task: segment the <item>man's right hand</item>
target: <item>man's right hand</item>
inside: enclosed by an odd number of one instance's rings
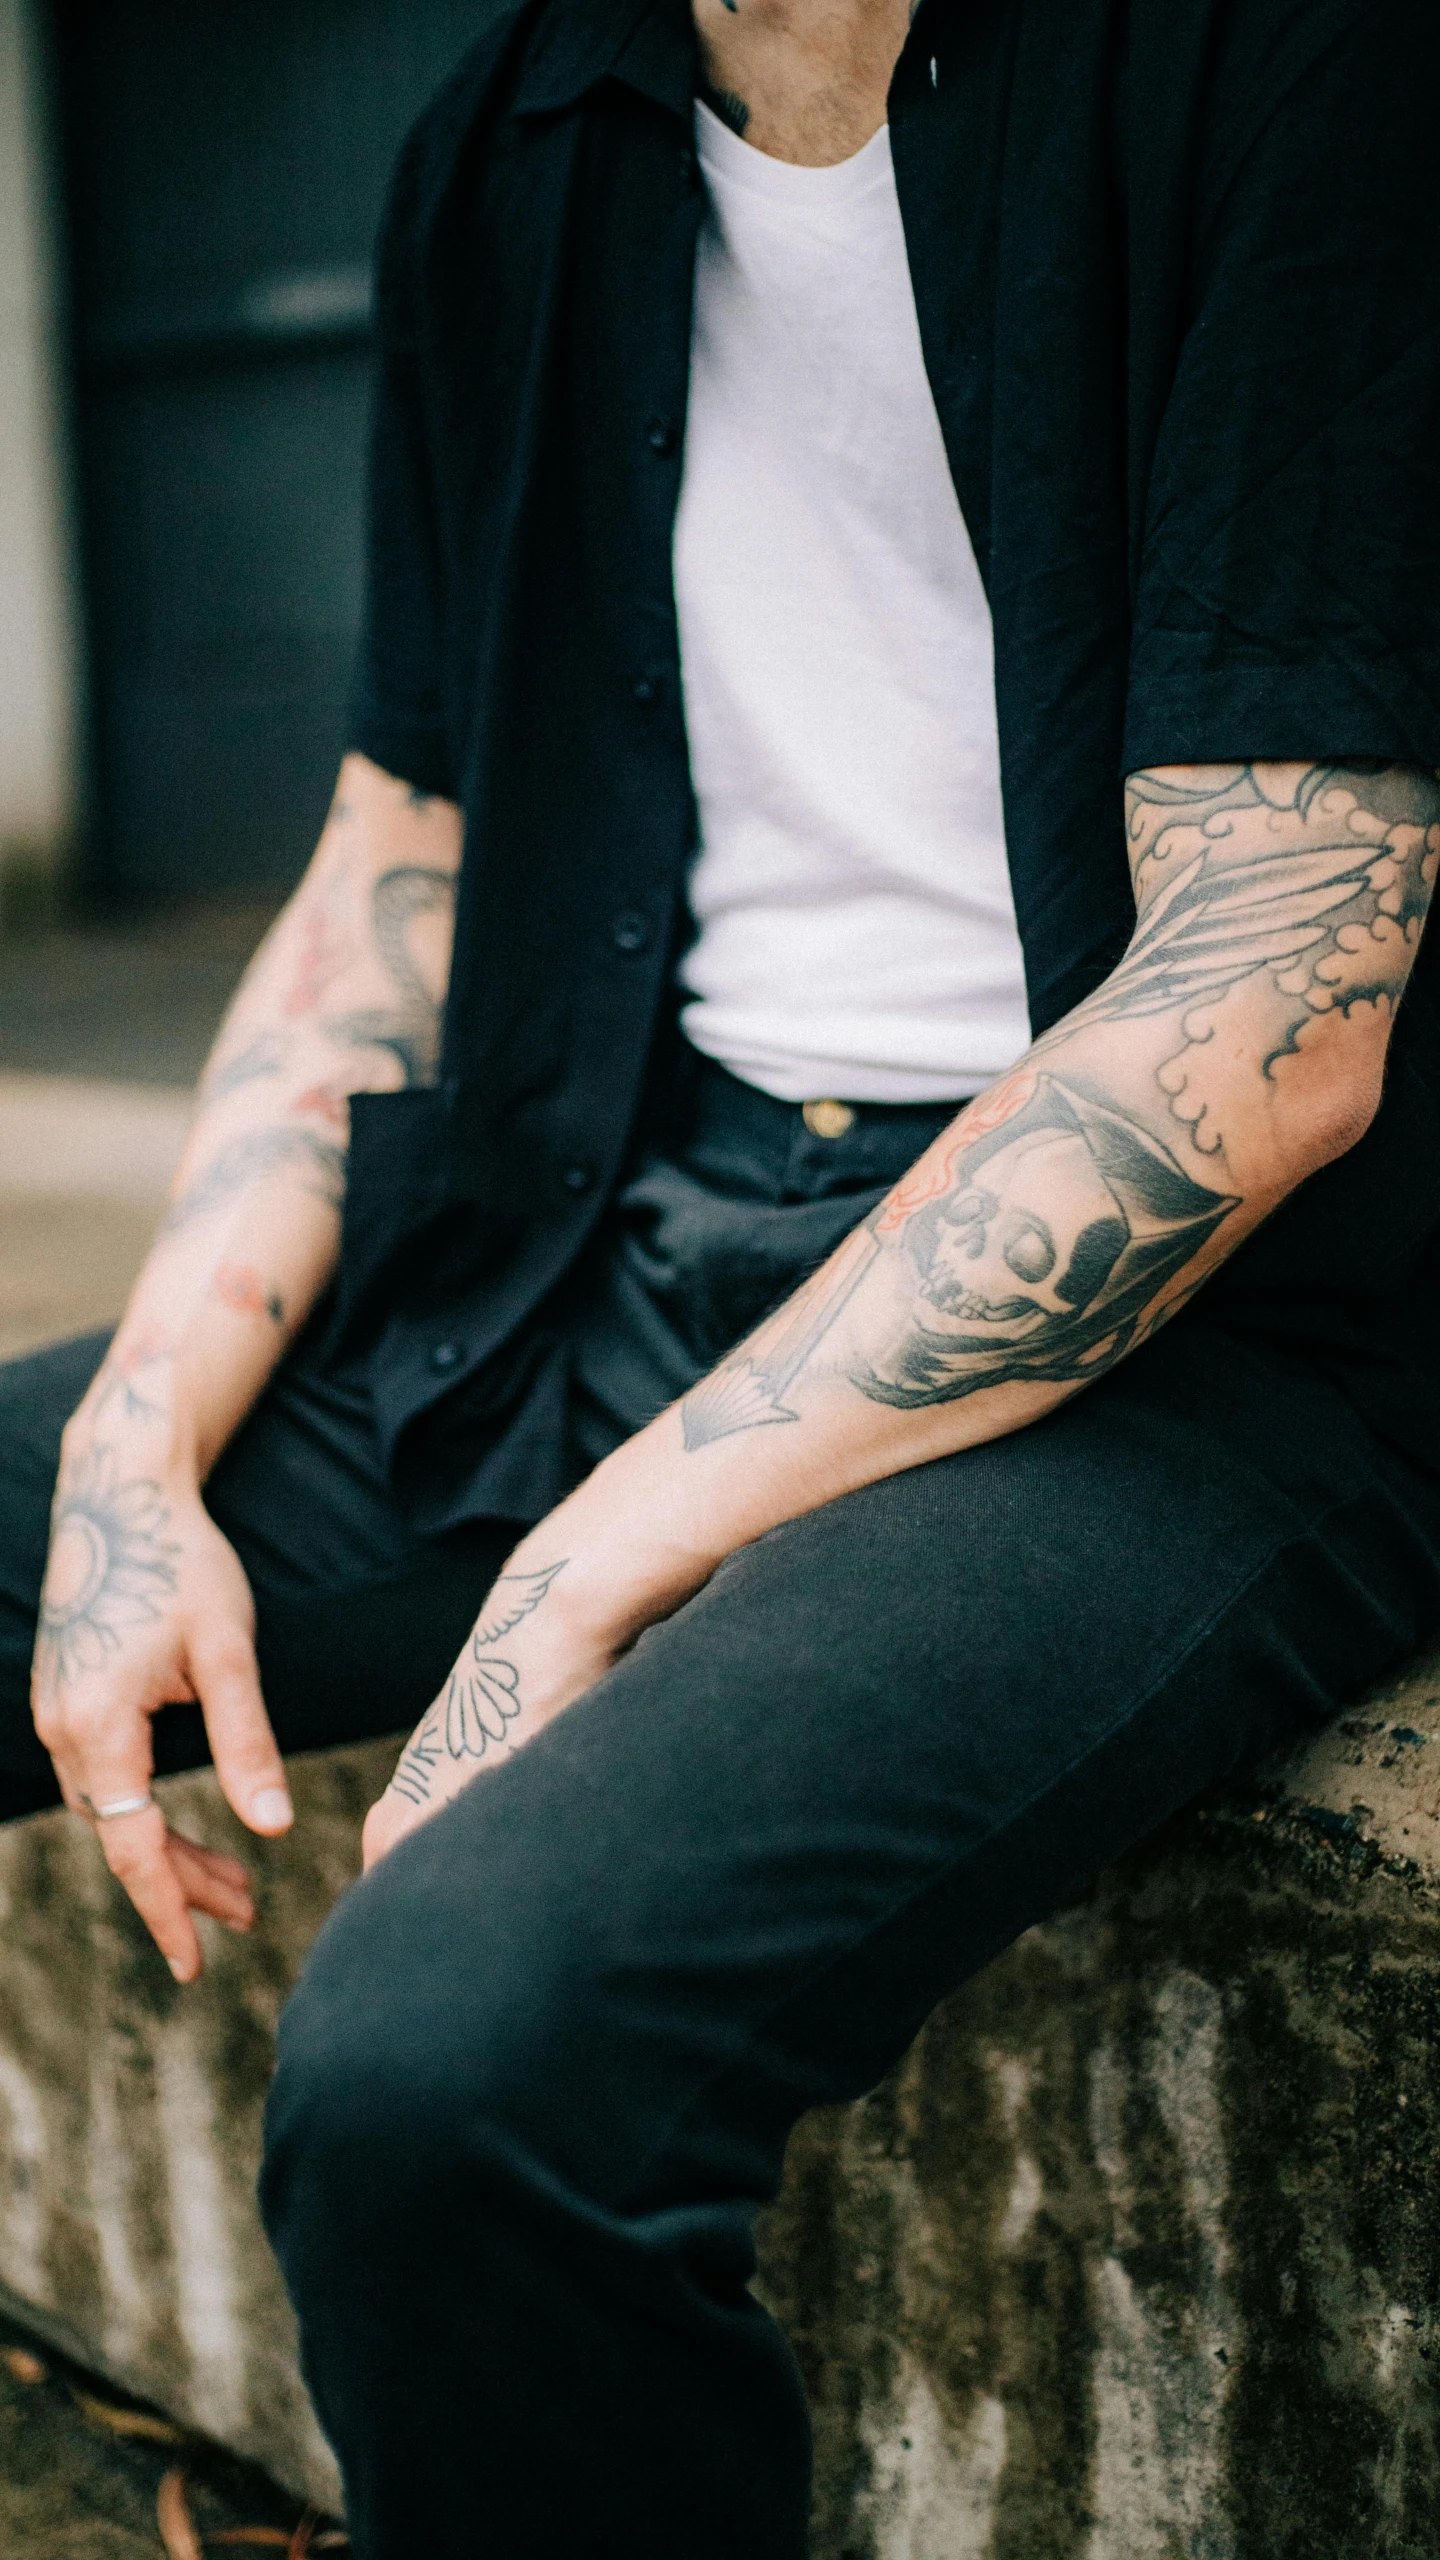
[[[147,1796],[152,1763],[149,1719],[169,1702],[200,1701],[221,1786],[242,1821],[264,1835],[288,1829],[291,1808],[256,1674],[251,1596],[238,1558],[205,1511],[199,1487],[261,1393],[336,1269],[347,1164],[349,1097],[430,1084],[436,1075],[462,837],[460,810],[350,754],[315,857],[236,991],[206,1072],[166,1214],[102,1369],[65,1434],[33,1688],[36,1720],[70,1806],[94,1820],[108,1859],[180,1980],[201,1969],[193,1910],[245,1927],[252,1911],[244,1869],[169,1833],[155,1806],[103,1819],[104,1807]]]
[[[203,1911],[236,1929],[248,1928],[254,1917],[246,1870],[237,1860],[202,1848],[169,1830],[158,1805],[97,1820],[106,1806],[148,1796],[153,1764],[149,1718],[168,1703],[199,1700],[221,1789],[241,1821],[271,1837],[288,1829],[293,1817],[284,1772],[262,1700],[254,1648],[253,1601],[241,1562],[206,1512],[195,1480],[162,1461],[148,1433],[100,1432],[81,1414],[66,1433],[53,1515],[32,1689],[37,1733],[51,1755],[67,1806],[93,1822],[106,1856],[179,1981],[194,1980],[202,1966],[192,1912]]]

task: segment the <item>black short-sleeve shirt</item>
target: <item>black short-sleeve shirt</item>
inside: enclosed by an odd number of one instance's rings
[[[1440,18],[1432,0],[921,0],[890,91],[891,138],[925,360],[948,455],[992,609],[1007,841],[1034,1030],[1046,1028],[1114,964],[1134,918],[1121,821],[1122,774],[1143,765],[1243,758],[1380,757],[1440,768],[1440,195],[1432,171]],[[511,1339],[580,1252],[622,1167],[672,978],[694,831],[669,554],[683,439],[699,179],[693,147],[694,41],[686,0],[531,0],[499,17],[406,142],[382,237],[366,613],[350,742],[393,773],[462,802],[467,838],[440,1088],[357,1101],[339,1333],[373,1346],[378,1410],[392,1443]],[[1360,1147],[1305,1188],[1213,1282],[1235,1320],[1283,1329],[1360,1380],[1375,1415],[1415,1443],[1440,1429],[1440,1356],[1415,1338],[1433,1303],[1440,1213],[1440,939],[1402,1007],[1382,1112]],[[431,1361],[437,1326],[465,1352],[441,1377]]]

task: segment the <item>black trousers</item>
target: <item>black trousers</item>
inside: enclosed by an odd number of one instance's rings
[[[798,2560],[805,2547],[808,2455],[804,2401],[786,2344],[749,2292],[752,2210],[775,2190],[788,2131],[805,2107],[863,2091],[898,2057],[936,2000],[1099,1867],[1288,1726],[1324,1717],[1440,1625],[1440,1486],[1373,1436],[1337,1385],[1273,1343],[1245,1341],[1204,1316],[1203,1302],[1096,1388],[1016,1437],[873,1486],[760,1539],[515,1760],[481,1777],[342,1902],[319,1941],[283,2024],[263,2193],[269,2228],[299,2310],[308,2376],[342,2463],[360,2559]],[[321,1738],[279,1656],[288,1642],[326,1685],[313,1647],[353,1642],[323,1585],[283,1585],[280,1561],[317,1532],[303,1484],[341,1465],[317,1424],[281,1423],[289,1382],[248,1428],[268,1441],[269,1530],[246,1520],[247,1557],[262,1558],[261,1629],[282,1738]],[[644,1328],[670,1341],[691,1160],[648,1173],[647,1208],[572,1311],[577,1395],[597,1409]],[[361,1692],[394,1725],[431,1691],[488,1570],[479,1525],[465,1547],[375,1560],[396,1628],[385,1675],[413,1643],[408,1682]],[[833,1155],[807,1192],[796,1171],[795,1115],[750,1115],[740,1226],[775,1239],[782,1208],[849,1214]],[[3,1427],[30,1413],[30,1497],[44,1472],[36,1412],[62,1354],[5,1377]],[[22,1505],[7,1464],[4,1535],[19,1541]],[[225,1497],[237,1533],[246,1434]]]

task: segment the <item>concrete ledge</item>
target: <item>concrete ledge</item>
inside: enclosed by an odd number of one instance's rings
[[[817,2420],[816,2560],[1435,2560],[1440,2512],[1440,1655],[1238,1790],[1192,1812],[944,2006],[893,2077],[859,2105],[810,2117],[793,2141],[784,2192],[762,2225],[763,2287],[795,2337]],[[250,2198],[275,2014],[305,1945],[355,1866],[360,1814],[389,1768],[384,1744],[293,1763],[298,1834],[257,1853],[262,1925],[250,1944],[215,1933],[207,1985],[179,1995],[153,1960],[80,1826],[47,1814],[0,1836],[9,1962],[0,1991],[0,2284],[58,2344],[266,2466],[286,2485],[333,2504],[334,2474],[297,2380],[290,2321]],[[166,1784],[185,1827],[218,1844],[236,1832],[207,1775]]]
[[[1071,1910],[1028,1936],[934,2016],[899,2072],[861,2105],[808,2118],[791,2144],[785,2192],[765,2229],[766,2292],[796,2341],[818,2427],[816,2554],[841,2560],[1432,2560],[1440,2542],[1440,2085],[1440,1896],[1417,1860],[1387,1854],[1346,1800],[1339,1736],[1267,1779],[1263,1802],[1226,1798],[1189,1815]],[[1399,1694],[1405,1727],[1420,1704]]]
[[[173,1820],[204,1843],[244,1851],[256,1880],[260,1924],[247,1941],[202,1921],[208,1970],[201,1984],[184,1993],[172,1985],[83,1826],[64,1813],[40,1815],[0,1833],[0,1913],[7,1959],[0,1981],[0,2281],[12,2310],[67,2353],[267,2469],[284,2485],[333,2509],[339,2502],[335,2472],[299,2380],[289,2306],[257,2221],[253,2192],[276,2017],[301,1958],[332,1902],[357,1871],[360,1820],[394,1760],[384,1745],[291,1762],[298,1826],[285,1842],[260,1844],[241,1832],[208,1772],[160,1783]]]

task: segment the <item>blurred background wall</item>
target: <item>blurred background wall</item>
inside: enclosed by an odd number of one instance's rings
[[[75,850],[74,884],[112,912],[199,896],[278,893],[294,878],[314,841],[336,762],[357,612],[372,245],[389,165],[406,125],[494,11],[494,0],[118,0],[0,0],[0,841],[35,858]]]
[[[77,795],[76,625],[62,394],[61,279],[35,22],[24,0],[0,0],[0,915],[23,879],[29,884],[63,863],[73,842]]]
[[[317,837],[338,759],[359,601],[373,244],[390,165],[405,128],[505,0],[0,0],[0,1357],[115,1318],[142,1253],[186,1122],[187,1098],[230,990]]]

